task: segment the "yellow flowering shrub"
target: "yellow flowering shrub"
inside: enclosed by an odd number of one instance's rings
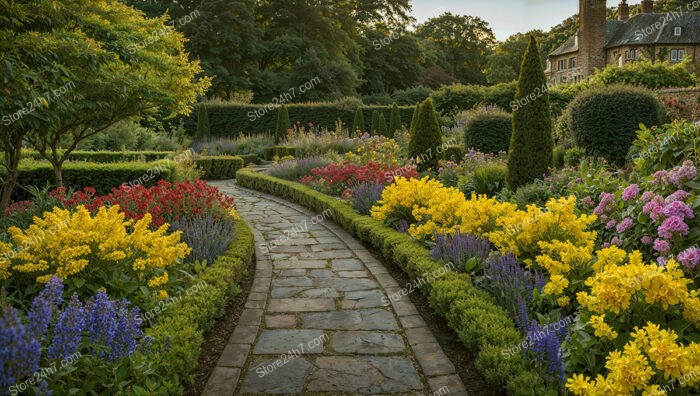
[[[624,347],[623,351],[613,351],[608,354],[605,367],[608,371],[606,376],[599,374],[595,380],[581,374],[577,374],[568,379],[566,387],[575,395],[588,396],[626,395],[633,394],[637,391],[642,391],[643,395],[665,395],[664,385],[670,381],[682,388],[693,387],[700,385],[700,375],[695,374],[700,372],[700,344],[693,342],[686,346],[678,343],[678,336],[674,331],[662,329],[658,325],[649,322],[641,329],[635,327],[630,339]]]
[[[24,230],[14,227],[7,229],[15,245],[24,247],[10,260],[8,276],[19,281],[29,279],[42,284],[54,276],[67,280],[76,277],[100,287],[113,283],[115,268],[120,275],[126,275],[136,280],[137,284],[148,285],[153,288],[163,288],[168,282],[167,268],[177,264],[190,253],[190,248],[180,241],[180,232],[166,234],[169,225],[165,224],[154,231],[150,230],[151,217],[148,213],[140,221],[125,220],[125,215],[119,211],[119,206],[101,207],[93,217],[84,206],[78,206],[74,212],[58,208],[44,214],[42,218],[34,217],[34,223]]]
[[[501,217],[510,215],[516,211],[516,205],[508,203],[500,203],[494,198],[473,195],[468,201],[458,189],[445,187],[438,181],[427,177],[408,180],[399,176],[392,185],[387,187],[382,194],[382,198],[371,211],[372,217],[378,220],[394,222],[405,219],[410,225],[409,234],[419,239],[431,238],[435,232],[445,233],[453,235],[459,227],[460,232],[479,235],[484,235],[496,229]]]
[[[591,265],[593,261],[594,241],[588,240],[584,245],[578,246],[569,241],[563,242],[556,240],[551,242],[542,241],[537,244],[543,253],[536,257],[534,266],[537,271],[541,270],[549,274],[548,280],[543,289],[543,294],[555,297],[560,307],[568,306],[571,300],[582,287],[582,282],[591,272]]]
[[[565,242],[569,241],[575,246],[587,246],[591,241],[595,241],[597,235],[595,231],[587,231],[588,227],[596,220],[596,216],[583,214],[579,216],[575,213],[576,205],[576,199],[573,195],[567,198],[551,199],[543,209],[535,205],[528,206],[525,212],[519,211],[513,215],[504,216],[499,219],[500,230],[492,232],[488,235],[489,240],[502,252],[510,251],[520,260],[526,264],[531,266],[535,257],[541,253],[540,242],[551,242],[556,241]]]

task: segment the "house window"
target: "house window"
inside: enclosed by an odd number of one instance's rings
[[[559,60],[558,63],[558,70],[562,70],[566,69],[566,60]]]
[[[576,57],[571,57],[569,61],[569,68],[572,69],[576,68]]]
[[[671,62],[680,62],[684,59],[685,55],[685,49],[672,49],[670,52],[670,58]]]
[[[674,30],[674,36],[681,36],[682,32],[682,27],[675,27]]]
[[[631,49],[629,52],[629,59],[633,60],[637,60],[638,58],[638,50],[636,49]]]

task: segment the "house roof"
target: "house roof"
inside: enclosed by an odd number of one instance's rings
[[[626,21],[613,20],[607,21],[606,38],[605,48],[613,48],[626,45],[675,44],[681,44],[700,43],[700,12],[689,12],[682,14],[661,14],[657,13],[649,14],[638,14],[631,17]],[[579,50],[577,41],[575,37],[571,37],[549,55],[553,56],[574,53]],[[674,27],[683,27],[680,37],[674,35]]]

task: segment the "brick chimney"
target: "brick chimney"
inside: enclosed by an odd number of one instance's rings
[[[583,77],[587,78],[591,76],[596,68],[601,69],[605,67],[606,63],[606,57],[605,48],[607,23],[606,20],[606,0],[579,0],[580,18],[579,41],[579,48],[577,64],[582,70]]]
[[[622,0],[618,7],[618,20],[623,21],[627,21],[625,20],[629,19],[629,14],[630,10],[629,6],[626,2],[626,0]]]
[[[654,12],[654,1],[652,0],[643,0],[641,3],[641,12],[645,14],[650,14]]]

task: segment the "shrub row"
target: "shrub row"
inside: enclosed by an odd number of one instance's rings
[[[478,112],[468,119],[467,123],[464,130],[464,144],[467,149],[473,148],[486,153],[491,153],[508,152],[511,137],[513,128],[513,118],[511,114],[503,111],[490,111],[486,112]]]
[[[156,185],[160,179],[172,181],[174,176],[173,161],[159,161],[148,163],[141,162],[107,163],[67,162],[62,166],[64,186],[71,189],[80,190],[86,187],[94,187],[98,195],[104,195],[110,193],[112,189],[124,184],[134,184],[138,183],[148,187]],[[20,186],[14,189],[12,199],[17,200],[26,200],[31,198],[30,193],[22,187],[33,186],[42,188],[48,184],[53,184],[55,177],[53,169],[49,163],[33,163],[21,164],[19,170],[19,178]],[[0,185],[1,187],[5,178],[6,171],[3,167],[0,171]]]
[[[195,164],[205,172],[201,179],[208,180],[218,180],[235,178],[235,175],[238,170],[244,167],[244,159],[238,156],[223,156],[200,156],[194,158]]]
[[[236,137],[244,134],[257,133],[274,133],[276,125],[279,108],[268,109],[265,105],[219,104],[208,104],[207,109],[212,136]],[[315,126],[331,130],[335,129],[336,122],[339,118],[347,129],[352,128],[356,108],[340,103],[316,103],[312,104],[290,104],[286,105],[292,124],[299,123],[307,127],[310,122]],[[365,121],[370,120],[374,111],[382,112],[386,119],[390,119],[391,106],[362,106]],[[402,124],[409,125],[413,112],[414,106],[399,106]],[[190,134],[194,134],[197,128],[196,114],[183,119],[186,131]]]
[[[275,146],[273,147],[269,147],[263,148],[263,158],[267,161],[271,161],[276,156],[280,158],[291,156],[293,157],[296,156],[296,147],[290,146]]]
[[[190,287],[203,284],[196,293],[183,293],[174,307],[166,310],[157,318],[157,322],[147,330],[146,334],[154,338],[153,351],[148,357],[156,371],[155,376],[159,378],[158,382],[169,388],[171,394],[182,394],[181,383],[192,383],[192,372],[197,366],[204,338],[204,333],[212,327],[216,319],[222,315],[227,301],[242,292],[239,286],[248,273],[248,269],[253,259],[254,247],[254,237],[249,227],[243,220],[237,220],[235,227],[236,238],[226,252],[191,281]],[[137,387],[148,387],[144,384],[133,384]]]
[[[73,151],[68,158],[69,161],[78,162],[82,161],[87,162],[103,163],[122,162],[151,162],[172,157],[174,153],[169,151]],[[42,158],[38,152],[32,150],[22,151],[23,158],[41,160]]]
[[[506,312],[498,306],[490,295],[474,287],[468,275],[455,272],[449,272],[440,279],[425,283],[420,289],[428,298],[432,307],[444,317],[466,347],[477,350],[476,366],[490,383],[506,389],[512,394],[523,395],[543,394],[544,390],[542,379],[535,372],[526,370],[520,354],[507,358],[502,351],[522,343],[523,338]],[[241,186],[261,191],[294,201],[314,211],[323,212],[330,209],[334,221],[364,242],[378,249],[385,260],[392,262],[400,267],[412,278],[418,278],[427,272],[432,272],[441,269],[441,264],[431,258],[426,248],[406,234],[401,233],[368,216],[361,215],[348,204],[297,183],[283,180],[268,175],[258,174],[248,169],[242,169],[237,174],[237,180]]]

